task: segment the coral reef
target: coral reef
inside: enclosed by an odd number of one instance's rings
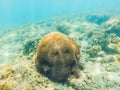
[[[38,48],[35,60],[36,66],[40,72],[44,73],[45,74],[50,78],[54,79],[56,81],[63,81],[67,79],[70,75],[70,74],[75,73],[75,69],[77,70],[76,64],[77,64],[80,58],[80,52],[78,46],[72,38],[68,37],[61,33],[57,32],[53,32],[51,33],[46,35],[40,42],[38,46]]]
[[[111,11],[109,12],[105,11],[104,13],[100,12],[94,13],[93,12],[89,13],[69,15],[57,17],[42,21],[38,23],[26,25],[6,30],[0,30],[0,90],[120,90],[120,35],[119,31],[120,23],[119,25],[120,19],[120,14],[119,9],[115,11]],[[51,51],[47,54],[43,55],[46,60],[42,65],[46,74],[40,73],[36,69],[36,65],[34,60],[36,56],[34,56],[38,46],[39,41],[43,41],[43,36],[45,41],[47,40],[49,46],[46,44],[42,47],[47,46],[46,51]],[[60,35],[61,40],[56,40],[57,42],[60,41],[56,46],[64,46],[63,49],[59,49],[63,52],[59,55],[56,49],[55,43],[53,43],[54,39],[49,38],[45,37],[50,34],[47,34],[54,31],[65,33]],[[59,78],[59,73],[66,74],[63,72],[67,72],[68,76],[63,75],[67,81],[63,82],[54,82],[52,78],[45,77],[53,72],[51,71],[47,72],[50,68],[48,67],[54,67],[55,74],[54,74],[56,78]],[[79,44],[80,52],[80,60],[77,59],[77,65],[73,65],[74,63],[75,58],[79,57],[79,54],[77,57],[76,53],[78,49]],[[55,59],[64,61],[67,60],[71,63],[64,64],[68,62],[63,62],[64,66],[60,66],[62,62],[58,62],[54,63],[50,61],[57,60]],[[81,70],[81,64],[85,66],[83,70]],[[72,52],[67,52],[65,48],[66,48]],[[69,70],[73,73],[68,74]],[[72,67],[72,64],[74,68],[72,69],[68,69]],[[91,21],[87,20],[88,16]],[[61,26],[57,30],[57,26]],[[74,40],[70,39],[69,37],[73,38]],[[65,43],[61,42],[63,39]],[[75,50],[76,44],[77,42],[77,47]],[[71,49],[71,44],[73,45]],[[46,62],[48,60],[51,62]],[[78,68],[78,73],[76,72]],[[103,20],[105,17],[105,21]],[[65,34],[69,36],[65,36]],[[69,41],[65,41],[66,39]],[[80,77],[76,77],[80,75]],[[52,65],[55,64],[56,66]]]

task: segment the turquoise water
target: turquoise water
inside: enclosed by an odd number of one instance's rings
[[[36,22],[40,22],[38,21],[43,20],[50,17],[59,16],[65,14],[77,13],[96,10],[101,10],[116,9],[120,8],[120,0],[59,0],[61,1],[57,0],[0,0],[0,28],[8,28],[14,26],[18,26],[24,24],[26,24]]]

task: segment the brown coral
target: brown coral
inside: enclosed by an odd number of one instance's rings
[[[46,35],[40,42],[38,46],[38,48],[35,59],[35,63],[38,70],[39,71],[47,76],[51,79],[57,81],[63,81],[67,80],[67,79],[70,75],[74,73],[77,74],[75,70],[77,69],[76,66],[80,58],[80,53],[79,48],[75,41],[71,38],[61,33],[57,32],[53,32],[51,33]]]

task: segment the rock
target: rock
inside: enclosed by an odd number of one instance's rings
[[[120,54],[120,43],[116,44],[112,44],[112,43],[107,46],[107,47],[111,53],[116,53]]]
[[[95,45],[91,47],[89,51],[90,56],[92,57],[96,57],[99,51],[100,53],[101,49],[101,46],[97,45]]]
[[[57,31],[65,34],[68,35],[70,34],[70,30],[69,32],[70,27],[63,24],[64,25],[57,25],[56,27]]]
[[[12,90],[12,89],[9,85],[5,84],[0,84],[0,90]]]
[[[104,51],[100,51],[100,53],[99,51],[97,55],[101,57],[104,57],[105,56],[105,52]]]
[[[109,24],[109,28],[105,33],[105,34],[109,34],[113,33],[120,37],[120,20],[117,20],[113,22],[114,23]]]
[[[23,54],[25,55],[29,55],[30,53],[34,53],[37,47],[37,45],[39,41],[40,40],[36,39],[34,40],[30,40],[26,41],[24,45],[23,46]]]
[[[100,15],[94,14],[96,15],[88,15],[86,18],[87,21],[91,23],[95,23],[99,25],[107,21],[110,17],[106,15]]]
[[[77,65],[78,62],[80,58],[80,52],[78,46],[75,41],[71,38],[61,33],[57,32],[53,32],[51,33],[46,35],[40,42],[38,46],[38,48],[35,59],[35,63],[38,70],[39,71],[47,76],[51,79],[57,81],[63,81],[67,80],[67,79],[70,75],[71,74],[75,74],[75,76],[77,76],[79,75],[76,75],[78,70],[79,70],[76,65]]]

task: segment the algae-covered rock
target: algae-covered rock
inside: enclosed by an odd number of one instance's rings
[[[65,81],[70,75],[71,74],[75,74],[78,78],[78,75],[77,75],[79,71],[78,72],[78,68],[77,65],[80,58],[80,51],[78,46],[75,41],[71,38],[67,36],[64,34],[57,32],[53,32],[51,33],[46,35],[40,42],[38,46],[37,53],[35,59],[35,63],[38,70],[43,73],[50,78],[51,78],[56,81]]]
[[[12,87],[8,86],[10,85],[4,84],[0,84],[0,90],[12,90]]]
[[[119,53],[120,48],[119,50],[120,45],[119,47],[120,38],[115,34],[113,33],[109,34],[106,34],[108,35],[104,34],[102,35],[97,37],[96,39],[93,39],[92,43],[93,41],[93,45],[97,45],[101,46],[101,50],[105,51],[107,53],[112,53],[110,54],[115,53]]]
[[[88,15],[86,18],[87,21],[91,23],[95,23],[99,25],[107,21],[110,17],[107,15],[100,15],[94,14],[96,15]]]
[[[110,44],[106,47],[108,48],[110,53],[119,53],[120,55],[120,43],[116,44]]]
[[[0,67],[1,71],[0,69],[0,77],[1,81],[3,79],[11,78],[13,76],[12,67],[11,66],[7,66],[5,67]]]
[[[114,62],[112,63],[111,61],[110,63],[106,63],[104,66],[107,71],[110,72],[120,72],[120,65],[118,61],[118,63]]]
[[[26,41],[23,47],[23,54],[25,55],[29,55],[31,53],[35,53],[35,51],[36,51],[39,40],[40,39],[36,39],[34,40],[30,40]]]
[[[57,31],[65,34],[68,35],[70,34],[70,30],[69,32],[70,27],[63,24],[64,25],[57,25],[56,27]]]
[[[119,41],[120,43],[120,39],[117,35],[116,37],[116,34],[109,34],[105,39],[104,44],[103,45],[105,46],[102,46],[104,50],[108,53],[120,53],[120,45]]]
[[[90,56],[92,57],[96,57],[99,51],[100,53],[101,49],[101,46],[97,45],[95,45],[91,47],[89,51]]]
[[[105,34],[109,34],[113,33],[120,37],[120,20],[116,20],[116,21],[113,22],[115,23],[111,23],[108,29],[105,33]]]

